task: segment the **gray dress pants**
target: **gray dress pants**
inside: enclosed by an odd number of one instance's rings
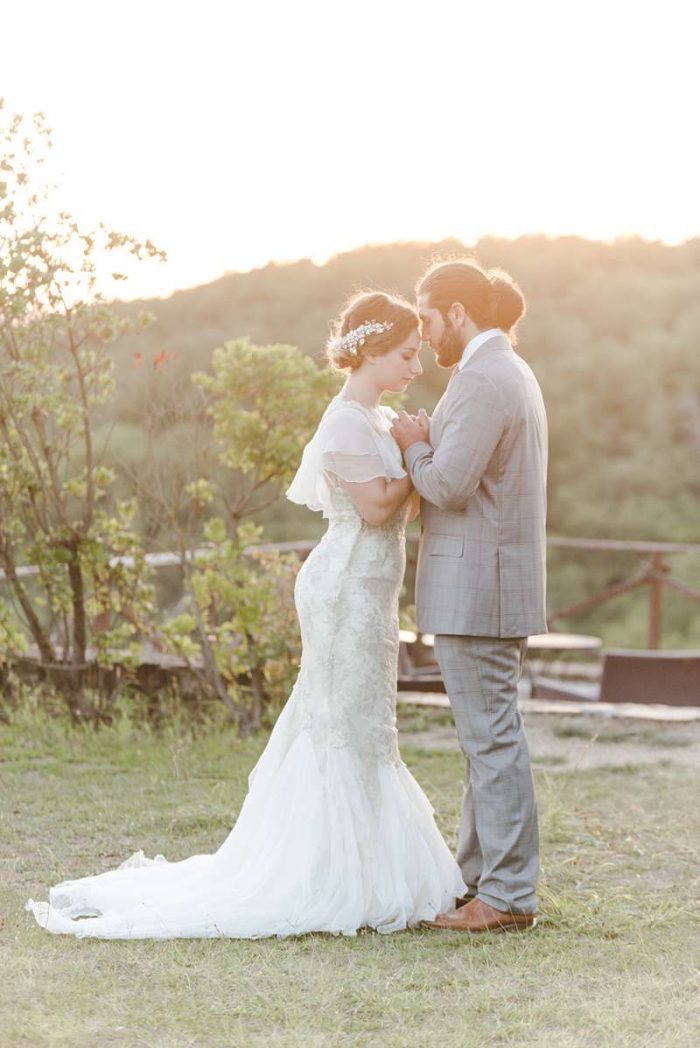
[[[497,638],[437,634],[435,638],[435,651],[455,719],[460,746],[467,760],[467,775],[458,840],[457,861],[470,892],[500,911],[518,913],[537,911],[536,883],[539,869],[539,840],[537,814],[528,747],[521,716],[517,706],[517,688],[527,646],[527,638]]]

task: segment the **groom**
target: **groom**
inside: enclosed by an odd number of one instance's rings
[[[533,928],[537,918],[538,824],[528,747],[517,703],[517,688],[529,635],[545,631],[547,421],[540,387],[528,364],[513,350],[513,330],[526,308],[519,289],[503,271],[487,273],[472,260],[437,264],[422,278],[417,290],[422,339],[430,343],[439,366],[453,369],[449,383],[430,420],[423,411],[415,418],[402,411],[391,426],[421,501],[421,534],[416,581],[417,629],[435,634],[435,650],[468,768],[456,856],[469,892],[453,911],[439,915],[431,926],[472,932]]]

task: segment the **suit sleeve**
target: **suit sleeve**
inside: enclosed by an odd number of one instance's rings
[[[467,371],[458,380],[462,387],[451,403],[444,423],[439,446],[434,449],[429,443],[417,442],[405,451],[405,458],[414,486],[421,496],[442,510],[457,511],[464,509],[469,499],[476,491],[506,428],[506,415],[502,407],[497,389],[489,379],[477,372]]]

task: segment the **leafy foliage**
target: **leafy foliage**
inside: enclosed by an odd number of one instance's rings
[[[68,213],[53,210],[50,191],[29,174],[40,167],[51,137],[40,113],[32,118],[10,117],[0,124],[0,395],[0,563],[7,584],[0,600],[0,642],[5,650],[25,649],[31,638],[44,665],[72,667],[66,697],[75,716],[96,715],[83,693],[83,673],[90,648],[98,660],[109,661],[115,648],[131,644],[145,628],[152,609],[152,594],[139,539],[130,527],[135,511],[134,501],[110,499],[115,473],[105,461],[106,446],[95,441],[94,420],[115,396],[114,363],[107,350],[119,336],[143,328],[145,317],[126,318],[105,302],[97,287],[99,259],[126,251],[140,258],[159,255],[154,246],[102,228],[95,233],[82,231]],[[19,569],[27,563],[37,568],[33,578]]]
[[[240,475],[235,504],[228,503],[233,518],[255,513],[278,497],[281,484],[290,482],[298,466],[301,454],[330,398],[339,390],[340,382],[335,373],[318,368],[294,346],[286,345],[255,346],[246,338],[227,342],[223,348],[215,349],[212,358],[213,374],[196,373],[193,380],[209,397],[208,412],[213,422],[213,433],[220,462]],[[274,493],[265,501],[253,504],[254,497],[272,483]]]
[[[300,640],[292,593],[299,562],[296,556],[261,550],[245,553],[262,539],[262,528],[245,519],[278,500],[280,485],[290,482],[305,443],[309,440],[328,399],[337,387],[336,376],[320,369],[293,346],[257,346],[243,339],[230,342],[213,353],[213,372],[195,374],[194,381],[206,396],[206,413],[212,423],[211,449],[223,470],[216,480],[213,472],[183,485],[177,499],[178,511],[170,516],[176,522],[186,598],[186,610],[166,623],[162,634],[171,650],[200,665],[212,691],[225,702],[242,731],[256,730],[290,692],[299,668]],[[225,516],[208,516],[219,507]]]
[[[262,529],[250,523],[239,526],[230,538],[222,518],[208,520],[204,530],[206,556],[197,561],[188,578],[190,603],[194,610],[174,617],[163,628],[163,634],[172,650],[194,663],[201,660],[214,694],[224,689],[223,697],[239,728],[245,733],[259,729],[264,722],[270,725],[292,687],[299,669],[300,641],[292,594],[299,561],[295,555],[261,551],[246,553],[247,548],[260,540]]]

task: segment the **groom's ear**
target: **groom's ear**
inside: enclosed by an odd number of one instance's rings
[[[457,326],[461,326],[463,324],[466,317],[466,311],[464,306],[461,302],[456,302],[451,305],[448,311],[448,316]]]

